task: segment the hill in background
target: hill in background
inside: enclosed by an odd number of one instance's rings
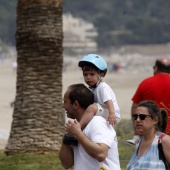
[[[132,0],[122,0],[124,1],[116,0],[112,1],[92,0],[94,1],[89,0],[83,1],[85,0],[73,0],[69,1],[67,0],[63,0],[63,12],[72,14],[76,17],[83,18],[83,19],[93,23],[99,33],[95,40],[101,49],[106,48],[113,46],[119,46],[127,44],[161,44],[170,42],[170,9],[170,0],[144,0],[140,1]],[[15,44],[15,38],[16,24],[15,26],[17,0],[9,1],[1,0],[0,5],[0,21],[1,25],[0,30],[0,39],[6,43]]]

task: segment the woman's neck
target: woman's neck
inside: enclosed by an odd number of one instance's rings
[[[153,139],[157,133],[159,131],[153,131],[153,132],[145,134],[143,134],[143,138],[146,142],[147,141],[153,140]]]

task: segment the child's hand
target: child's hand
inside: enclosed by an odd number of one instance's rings
[[[109,113],[108,119],[109,123],[110,124],[115,125],[117,122],[116,117],[114,113]]]
[[[79,122],[75,119],[76,120],[69,120],[66,124],[65,129],[66,127],[66,132],[69,134],[76,136],[77,134],[77,132],[78,134],[80,130],[81,132],[81,127]]]

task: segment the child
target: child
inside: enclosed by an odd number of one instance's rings
[[[107,69],[107,65],[103,58],[100,56],[96,54],[90,54],[86,56],[85,56],[79,61],[78,66],[82,68],[84,79],[86,83],[92,91],[94,93],[95,99],[95,103],[101,104],[99,105],[103,108],[101,108],[100,116],[104,117],[110,124],[114,125],[120,122],[121,117],[120,114],[120,110],[117,102],[116,97],[110,86],[103,81],[104,76],[106,75]],[[88,108],[87,108],[83,115],[82,119],[80,120],[81,128],[84,129],[84,128],[93,117],[94,116],[92,113],[88,112]]]
[[[120,114],[120,110],[117,101],[116,97],[110,86],[104,82],[103,81],[104,76],[106,75],[107,69],[107,65],[103,58],[96,54],[90,54],[86,56],[85,56],[79,61],[78,66],[82,68],[84,79],[86,83],[92,91],[94,93],[94,97],[95,103],[99,104],[100,109],[97,115],[100,116],[104,117],[110,124],[114,125],[120,122],[121,117]],[[80,121],[81,128],[83,130],[93,117],[95,115],[87,108],[84,113]],[[64,137],[63,142],[67,145],[73,145],[77,147],[78,143],[75,137],[71,135],[67,134]]]

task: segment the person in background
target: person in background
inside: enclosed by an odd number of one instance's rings
[[[100,56],[96,54],[90,54],[85,56],[79,61],[78,66],[82,68],[83,75],[85,83],[86,83],[94,94],[95,98],[95,103],[101,104],[103,112],[102,110],[100,117],[101,116],[103,116],[110,124],[114,125],[120,122],[121,118],[120,114],[120,110],[117,101],[115,94],[109,85],[102,80],[105,76],[107,72],[107,65],[104,59]],[[93,117],[94,116],[93,114],[88,112],[88,108],[83,115],[82,120],[81,118],[80,122],[82,129],[84,128]]]
[[[17,61],[16,60],[12,62],[12,68],[14,72],[15,73],[16,73],[17,67]]]
[[[76,137],[78,141],[78,146],[74,146],[67,143],[67,140],[65,140],[66,135],[64,135],[62,145],[59,154],[59,158],[62,164],[65,169],[71,168],[73,165],[75,170],[81,170],[79,169],[88,170],[120,170],[119,156],[118,151],[118,144],[117,140],[116,133],[112,125],[107,123],[105,119],[101,116],[94,116],[90,122],[86,126],[82,132],[81,127],[79,122],[84,114],[84,113],[87,108],[96,115],[96,112],[100,112],[100,108],[99,105],[94,103],[94,95],[85,85],[81,84],[74,84],[69,86],[67,90],[64,95],[64,100],[63,107],[66,111],[68,118],[72,118],[66,123],[66,132]]]
[[[162,108],[162,109],[159,108],[156,102],[152,101],[143,101],[138,104],[137,107],[136,111],[132,116],[136,130],[140,137],[136,144],[134,152],[126,168],[126,170],[145,170],[143,169],[152,170],[166,170],[170,164],[170,136],[164,133],[166,131],[167,121],[167,112],[166,110]]]
[[[156,102],[160,108],[164,108],[167,110],[168,114],[168,124],[166,130],[166,134],[169,134],[170,136],[170,59],[168,58],[163,57],[157,59],[154,66],[153,67],[153,73],[154,75],[150,77],[143,80],[139,85],[132,99],[133,102],[131,108],[131,115],[133,116],[134,113],[136,113],[136,108],[139,103],[140,102],[144,100],[151,100]],[[131,144],[135,144],[136,141],[139,137],[139,135],[135,132],[133,139],[127,140],[127,142]]]
[[[17,63],[16,58],[12,63],[13,74],[14,72],[16,74],[18,64],[17,66]],[[13,107],[14,107],[15,101],[16,100],[14,100],[10,102],[10,106]]]

